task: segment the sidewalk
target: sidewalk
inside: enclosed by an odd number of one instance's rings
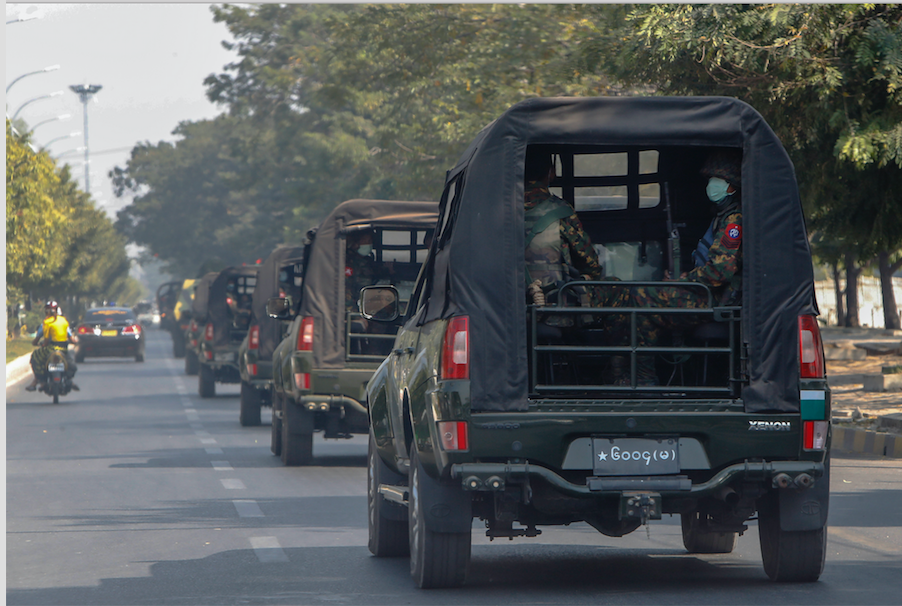
[[[6,386],[8,387],[16,383],[31,374],[31,369],[29,364],[30,354],[26,354],[7,363],[6,368]]]

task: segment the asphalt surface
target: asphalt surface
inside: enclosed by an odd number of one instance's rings
[[[668,517],[621,539],[605,537],[584,524],[546,530],[539,538],[489,542],[478,522],[474,522],[472,560],[468,584],[462,589],[423,591],[414,588],[406,559],[374,559],[367,550],[365,436],[339,441],[315,440],[313,467],[285,468],[269,451],[268,408],[261,427],[243,428],[238,425],[238,387],[217,384],[217,397],[204,400],[197,395],[196,378],[184,376],[182,361],[173,359],[168,334],[150,330],[145,364],[128,359],[90,360],[80,365],[77,381],[82,388],[54,406],[45,394],[24,392],[24,381],[7,388],[7,604],[408,604],[898,604],[902,589],[902,468],[898,459],[834,456],[827,565],[819,583],[774,585],[763,572],[754,521],[731,555],[689,556],[682,547],[678,517]]]

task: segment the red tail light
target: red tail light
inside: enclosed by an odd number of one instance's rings
[[[810,315],[804,315],[799,317],[800,371],[801,378],[824,378],[824,356],[822,343],[816,318]]]
[[[259,325],[252,325],[249,330],[249,335],[248,346],[250,350],[255,350],[259,348]]]
[[[195,320],[192,320],[189,325],[189,330],[193,332],[197,332],[198,328],[198,326]]]
[[[141,325],[131,325],[123,328],[121,333],[124,335],[141,335]]]
[[[310,390],[310,373],[295,373],[294,376],[295,380],[295,384],[298,390]]]
[[[76,332],[80,335],[93,333],[93,329],[90,329],[86,326],[79,326]]]
[[[437,423],[443,451],[464,451],[468,450],[468,436],[467,423],[463,421],[442,421]]]
[[[442,360],[442,379],[469,379],[469,349],[468,316],[457,316],[450,319],[445,332],[443,345]]]
[[[205,325],[204,337],[206,341],[214,341],[214,327],[212,323],[209,323]]]
[[[297,348],[298,351],[311,351],[313,347],[314,327],[314,317],[303,317],[298,333]]]
[[[827,437],[830,421],[803,421],[803,450],[825,450]]]
[[[256,376],[257,374],[257,365],[255,364],[249,364],[248,363],[247,368],[248,375],[252,376]]]

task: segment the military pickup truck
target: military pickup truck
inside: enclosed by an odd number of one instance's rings
[[[365,404],[365,387],[374,370],[391,350],[397,324],[370,322],[362,317],[358,308],[359,291],[364,286],[376,284],[394,285],[403,308],[412,289],[429,244],[437,216],[437,203],[376,200],[349,200],[338,205],[323,221],[317,230],[308,232],[308,244],[305,249],[303,289],[299,302],[293,308],[285,298],[272,298],[268,311],[274,316],[292,322],[286,336],[273,353],[273,417],[272,450],[287,465],[306,465],[312,461],[314,432],[321,431],[326,438],[345,438],[368,432],[368,416]]]
[[[179,333],[179,328],[173,312],[179,296],[183,282],[182,280],[177,280],[164,283],[158,287],[156,294],[156,299],[157,305],[160,315],[160,328],[167,331],[171,334],[173,342],[173,353],[174,357],[179,358],[184,355],[184,344]]]
[[[260,265],[257,275],[257,282],[253,294],[249,329],[239,348],[239,369],[241,381],[239,423],[243,426],[261,425],[261,406],[271,406],[272,372],[272,355],[275,348],[281,341],[287,328],[287,324],[271,317],[265,312],[269,298],[285,297],[290,305],[298,305],[303,277],[303,256],[304,250],[302,246],[279,246]]]
[[[199,371],[201,351],[200,343],[205,325],[204,323],[207,316],[210,286],[217,277],[218,272],[208,272],[200,278],[194,281],[189,288],[189,294],[191,302],[190,308],[182,307],[182,314],[186,315],[187,324],[183,336],[185,343],[184,369],[187,376],[197,376]]]
[[[490,538],[536,537],[544,526],[585,522],[607,536],[623,536],[666,515],[680,515],[684,547],[692,553],[729,553],[751,522],[757,524],[765,573],[776,581],[815,581],[824,569],[829,492],[830,399],[818,326],[811,256],[792,163],[773,132],[753,107],[732,98],[537,98],[517,104],[484,129],[447,174],[436,235],[390,353],[367,385],[370,424],[368,468],[369,550],[377,556],[409,555],[413,577],[420,587],[443,587],[465,583],[474,517],[484,521]],[[525,160],[531,147],[542,146],[555,160],[550,190],[574,209],[607,273],[603,278],[562,272],[563,279],[539,293],[527,289],[524,195]],[[741,248],[741,289],[728,301],[700,281],[665,279],[692,268],[691,255],[713,221],[702,168],[708,156],[726,151],[741,157],[741,223],[731,224],[723,237]],[[647,293],[649,289],[700,290],[701,307],[688,309],[674,305],[608,304],[610,291]],[[363,317],[390,322],[397,314],[392,289],[375,287],[362,291]],[[639,329],[650,318],[666,326],[652,346]],[[641,359],[653,358],[652,377],[639,377]]]
[[[238,349],[247,332],[250,320],[252,297],[256,282],[257,265],[249,266],[234,266],[222,270],[210,284],[205,316],[202,322],[195,318],[204,327],[199,341],[198,393],[203,398],[215,397],[215,383],[239,383],[241,379],[238,367]]]

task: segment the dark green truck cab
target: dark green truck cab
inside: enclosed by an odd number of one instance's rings
[[[261,407],[271,405],[272,380],[272,356],[276,347],[286,335],[287,324],[268,315],[266,308],[269,298],[285,297],[289,305],[295,305],[299,302],[303,277],[303,258],[304,248],[300,246],[284,245],[273,250],[260,266],[257,275],[257,280],[252,299],[251,314],[248,331],[239,348],[238,357],[241,380],[239,421],[242,426],[256,426],[261,424]]]
[[[273,353],[273,429],[271,447],[286,465],[307,465],[313,460],[313,433],[321,431],[326,438],[346,438],[369,431],[365,387],[373,372],[391,350],[397,323],[369,322],[360,315],[357,303],[361,287],[376,284],[391,285],[399,292],[402,306],[406,303],[426,253],[437,216],[437,204],[433,202],[374,200],[348,200],[336,206],[316,230],[308,231],[308,242],[305,248],[303,289],[298,302],[292,306],[283,298],[272,299],[272,315],[291,322],[285,337]]]
[[[830,395],[825,376],[810,255],[792,164],[771,130],[752,107],[730,98],[603,98],[595,99],[538,99],[518,104],[482,131],[446,179],[436,235],[391,351],[367,385],[371,445],[368,460],[369,548],[375,556],[410,555],[412,574],[420,587],[453,586],[466,580],[473,518],[484,520],[489,538],[537,536],[541,526],[586,522],[607,536],[622,536],[666,514],[680,514],[685,548],[694,553],[728,553],[753,519],[757,521],[765,572],[773,580],[814,581],[823,570],[829,497]],[[712,296],[704,309],[580,305],[579,294],[595,288],[708,287],[664,280],[669,249],[684,268],[711,218],[699,169],[708,153],[724,147],[742,151],[743,285],[741,297],[727,304]],[[540,144],[555,155],[558,171],[550,189],[575,209],[611,279],[590,281],[582,277],[560,283],[543,305],[527,298],[524,253],[523,168],[527,147]],[[688,314],[692,316],[654,347],[639,345],[637,317]],[[393,318],[391,289],[375,287],[361,294],[361,310],[374,320]],[[654,355],[656,382],[637,381],[637,358]],[[613,339],[609,319],[627,317],[627,340]],[[626,381],[611,378],[614,359],[626,360]]]

